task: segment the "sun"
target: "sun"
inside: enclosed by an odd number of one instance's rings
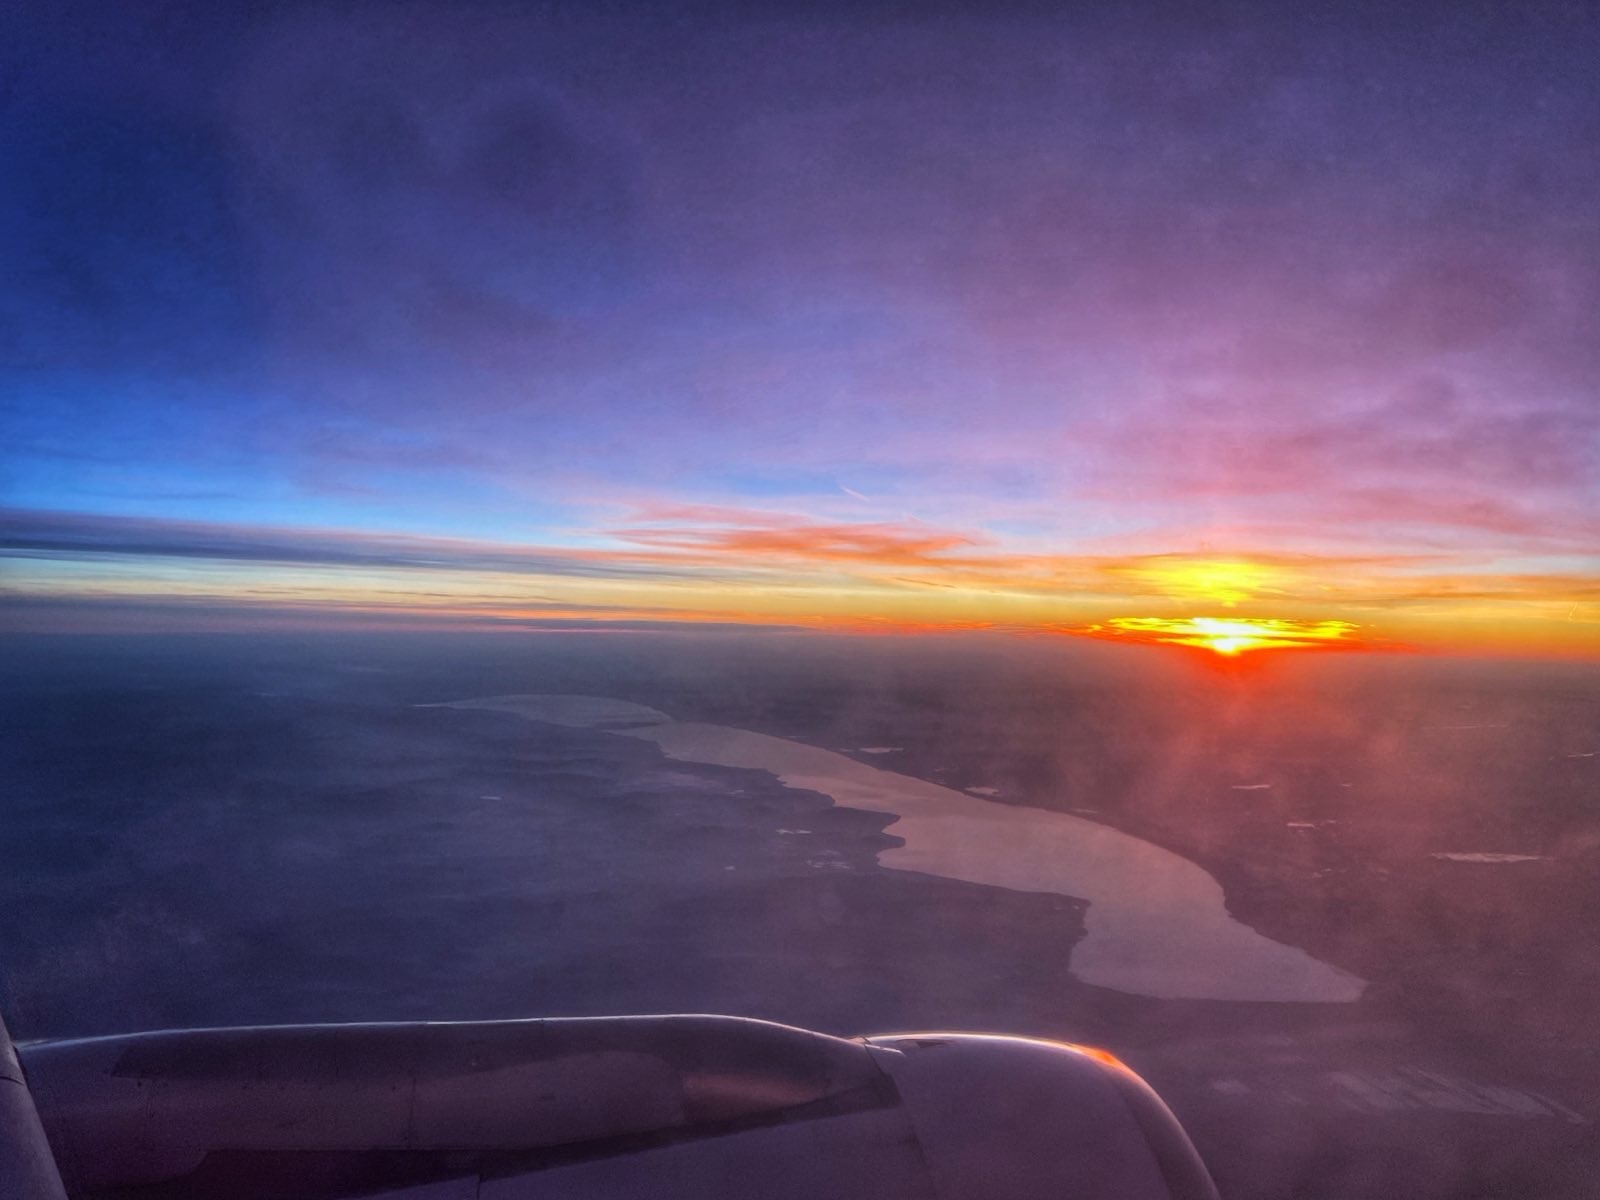
[[[1199,645],[1223,656],[1235,656],[1250,650],[1260,649],[1275,645],[1303,645],[1307,643],[1285,635],[1286,631],[1274,627],[1282,622],[1263,622],[1244,620],[1195,617],[1188,621],[1197,633],[1193,638],[1174,639],[1180,644]]]
[[[1241,636],[1213,637],[1208,644],[1209,648],[1220,655],[1232,656],[1261,644],[1259,640]]]
[[[1184,618],[1137,617],[1111,617],[1107,622],[1067,632],[1104,639],[1185,646],[1207,650],[1223,657],[1236,657],[1250,651],[1327,648],[1354,648],[1362,644],[1352,636],[1358,626],[1345,620],[1303,621],[1273,618],[1246,619],[1199,616]]]

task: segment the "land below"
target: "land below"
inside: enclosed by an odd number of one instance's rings
[[[1593,678],[1501,668],[1299,678],[1143,677],[1106,659],[1017,662],[984,642],[920,649],[626,639],[344,640],[310,644],[221,639],[38,640],[17,647],[0,701],[0,802],[9,836],[0,843],[0,998],[19,1037],[69,1036],[176,1025],[691,1011],[737,1012],[845,1034],[940,1028],[996,1030],[1091,1042],[1119,1053],[1169,1098],[1231,1198],[1582,1196],[1600,1168],[1600,1041],[1590,1002],[1600,978],[1600,767],[1590,754],[1600,723]],[[1354,1003],[1301,1003],[1165,999],[1085,984],[1071,969],[1091,901],[893,869],[894,816],[788,786],[766,770],[677,761],[646,740],[489,712],[416,706],[512,691],[601,695],[805,744],[992,803],[1073,813],[1181,855],[1220,881],[1229,913],[1252,929],[1368,982]]]

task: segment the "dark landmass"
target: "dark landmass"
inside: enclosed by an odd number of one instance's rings
[[[845,1034],[943,1027],[1041,1034],[1108,1045],[1154,1081],[1188,1124],[1229,1198],[1587,1196],[1600,1163],[1600,1034],[1591,1012],[1600,969],[1600,773],[1597,675],[1584,669],[1388,660],[1216,673],[1176,656],[1094,647],[1085,655],[994,639],[839,641],[808,636],[548,635],[483,637],[47,638],[7,641],[0,704],[0,998],[19,1037],[65,1036],[175,1025],[687,1011],[733,1011]],[[645,742],[489,713],[412,707],[466,696],[545,691],[604,695],[841,750],[894,746],[862,761],[956,787],[997,788],[996,801],[1079,811],[1191,857],[1217,876],[1240,920],[1372,981],[1356,1005],[1156,1001],[1082,985],[1068,970],[1085,905],[1070,897],[1018,893],[877,867],[875,853],[894,843],[890,816],[838,808],[762,773],[671,762]],[[1473,864],[1431,857],[1448,852],[1528,853],[1535,861]]]

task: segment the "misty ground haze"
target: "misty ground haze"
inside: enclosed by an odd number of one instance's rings
[[[205,1024],[707,1011],[759,1016],[844,1034],[936,1027],[1017,1032],[1096,1042],[1119,1053],[1164,1091],[1232,1197],[1581,1196],[1594,1171],[1600,1041],[1590,1002],[1599,979],[1600,699],[1594,667],[1390,656],[1270,656],[1230,666],[1180,652],[998,636],[851,638],[786,633],[594,634],[37,637],[6,642],[0,741],[0,998],[20,1039]],[[1110,826],[1195,862],[1221,884],[1233,918],[1369,983],[1354,1004],[1160,1000],[1087,985],[1071,972],[1089,906],[1082,897],[1002,888],[889,869],[878,857],[898,844],[890,814],[842,807],[762,771],[671,760],[647,741],[491,712],[419,706],[516,692],[591,695],[651,706],[675,717],[791,739],[992,803],[1057,810]]]

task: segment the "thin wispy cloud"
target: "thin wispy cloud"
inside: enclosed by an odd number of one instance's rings
[[[197,18],[192,36],[160,37],[128,10],[70,0],[67,17],[28,1],[33,51],[0,48],[11,100],[0,142],[0,428],[13,521],[10,573],[42,589],[73,559],[315,569],[657,583],[700,592],[676,611],[711,611],[713,585],[786,587],[793,606],[882,620],[899,594],[902,620],[980,620],[983,605],[1081,605],[1129,595],[1182,602],[1128,561],[1149,554],[1268,564],[1275,582],[1233,602],[1388,606],[1464,572],[1525,581],[1500,591],[1584,597],[1600,540],[1600,243],[1592,119],[1599,29],[1572,9],[1529,4],[1480,21],[1440,8],[1400,25],[1283,12],[926,14],[640,14],[417,3],[402,23],[366,5],[266,6],[233,23]]]

